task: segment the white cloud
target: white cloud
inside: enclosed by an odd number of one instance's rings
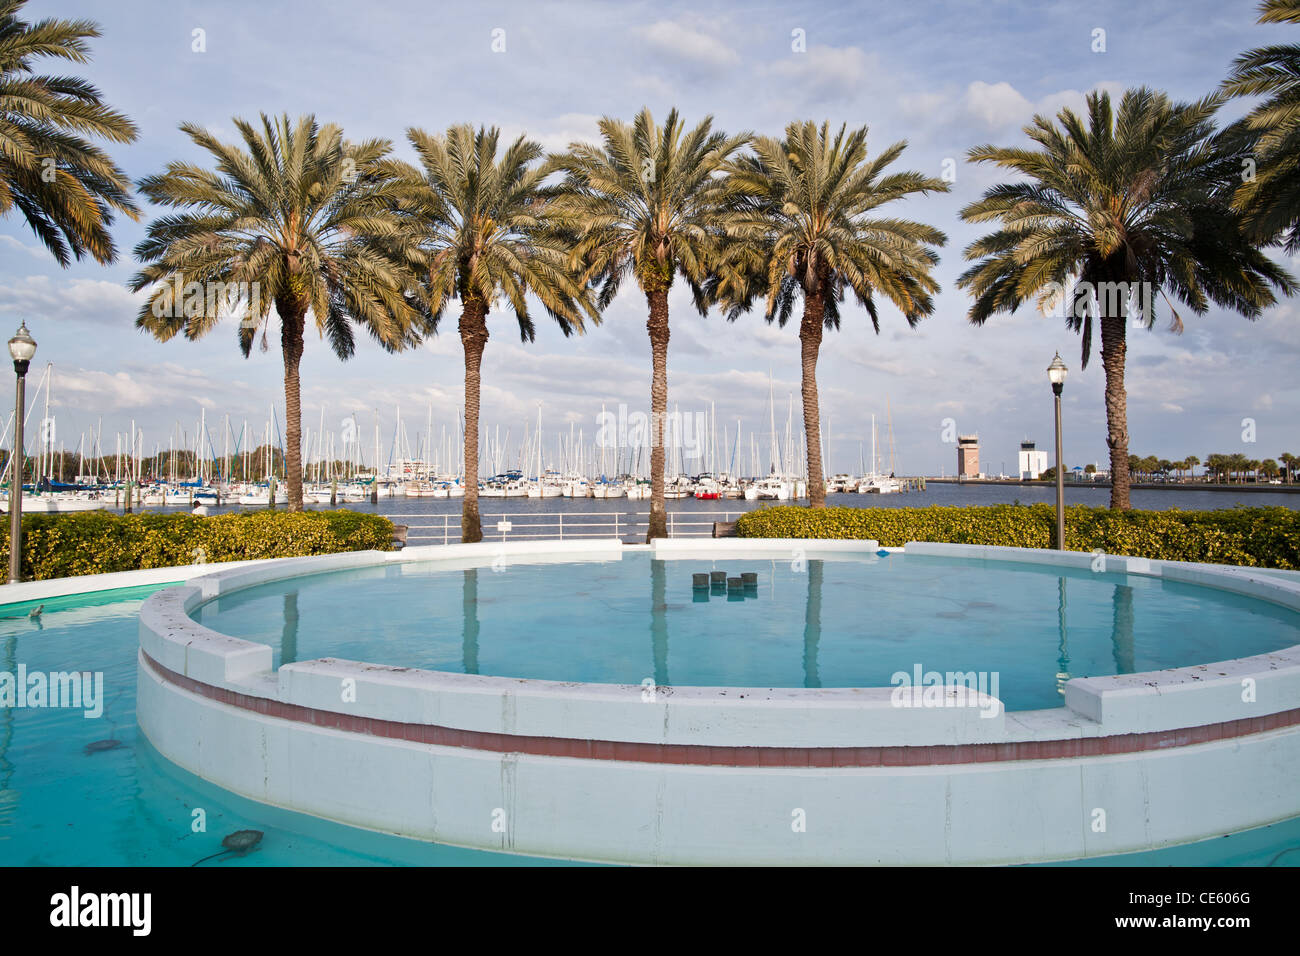
[[[904,116],[926,116],[931,115],[942,110],[951,103],[951,96],[942,93],[922,92],[903,93],[897,98]]]
[[[872,76],[879,73],[879,58],[875,53],[869,54],[857,47],[837,47],[815,45],[808,48],[807,53],[793,53],[770,67],[772,73],[792,80],[801,87],[805,96],[830,99],[850,98],[860,92]]]
[[[1081,115],[1086,110],[1086,93],[1076,89],[1066,89],[1054,92],[1032,102],[1007,81],[992,83],[978,80],[969,84],[960,102],[961,111],[966,117],[977,121],[991,132],[1027,125],[1036,114],[1054,118],[1066,107]],[[1110,92],[1113,99],[1123,92],[1122,84],[1104,80],[1092,88]]]
[[[527,129],[507,123],[502,126],[502,140],[507,143],[522,134],[539,143],[547,152],[563,152],[575,141],[599,141],[598,116],[584,113],[566,113],[532,124]]]
[[[719,69],[734,66],[740,62],[739,54],[734,50],[715,37],[672,20],[661,20],[639,31],[649,46],[657,52],[708,69]]]
[[[0,235],[0,241],[5,247],[19,251],[38,259],[52,263],[55,261],[51,253],[42,246],[34,246],[26,244],[11,236],[5,235]]]
[[[1010,84],[1004,81],[992,84],[976,80],[968,86],[963,103],[963,109],[990,129],[999,129],[1007,125],[1026,122],[1032,113],[1031,103]]]
[[[632,77],[632,84],[646,102],[653,104],[674,101],[677,95],[676,89],[668,80],[653,74],[643,74]]]
[[[143,297],[114,282],[99,280],[30,275],[0,286],[0,310],[25,318],[31,317],[41,321],[95,321],[121,323],[126,328],[133,322]]]
[[[236,396],[247,391],[247,384],[176,363],[162,363],[147,367],[130,365],[116,373],[95,369],[59,367],[56,371],[51,390],[52,401],[55,406],[69,408],[77,413],[88,414],[91,410],[109,408],[128,411],[140,409],[155,410],[159,407],[173,409],[184,408],[186,413],[200,405],[212,410],[230,411]]]

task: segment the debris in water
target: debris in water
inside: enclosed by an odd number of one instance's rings
[[[85,755],[91,755],[97,753],[116,749],[122,745],[120,740],[114,739],[103,739],[87,744],[84,749]]]
[[[263,831],[253,830],[240,830],[226,836],[222,841],[223,850],[199,860],[190,866],[194,867],[203,862],[230,853],[240,856],[244,856],[253,849],[262,841]]]
[[[44,609],[44,605],[40,604],[29,612],[28,617],[34,620],[40,617]]]

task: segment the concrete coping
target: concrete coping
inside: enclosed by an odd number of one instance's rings
[[[975,689],[963,701],[911,706],[897,687],[836,689],[668,687],[578,683],[453,674],[334,659],[294,662],[273,673],[271,647],[216,633],[190,616],[200,604],[222,594],[274,580],[338,570],[438,561],[450,569],[486,566],[501,558],[536,562],[620,559],[625,552],[647,550],[660,559],[745,554],[758,558],[872,553],[877,542],[792,539],[666,539],[636,550],[611,539],[418,546],[395,552],[360,552],[246,564],[195,575],[182,586],[157,592],[145,601],[140,616],[141,647],[149,657],[177,674],[237,693],[361,717],[489,733],[714,746],[813,747],[958,745],[1146,733],[1266,716],[1300,707],[1300,645],[1267,655],[1148,673],[1072,680],[1066,684],[1064,708],[1006,714],[1000,702]],[[1148,576],[1230,590],[1300,610],[1300,575],[1102,555],[1103,570]],[[1098,557],[1085,553],[912,542],[902,550],[909,554],[1090,569]]]

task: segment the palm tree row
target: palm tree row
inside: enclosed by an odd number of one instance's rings
[[[1251,476],[1271,479],[1282,475],[1289,484],[1293,480],[1294,470],[1300,463],[1300,457],[1285,452],[1274,459],[1254,460],[1240,453],[1227,454],[1213,453],[1208,455],[1204,463],[1206,477],[1221,481],[1235,480],[1240,482]],[[1139,477],[1167,477],[1171,474],[1177,475],[1180,480],[1191,475],[1194,469],[1203,463],[1197,456],[1189,456],[1181,460],[1173,461],[1152,456],[1140,457],[1130,455],[1129,460],[1130,474]]]
[[[240,318],[240,345],[247,356],[260,330],[264,345],[272,306],[278,316],[285,372],[289,508],[301,508],[299,365],[308,314],[342,359],[352,354],[354,324],[392,351],[407,348],[435,333],[447,304],[457,302],[465,371],[465,463],[462,541],[482,540],[477,494],[481,364],[494,308],[511,311],[524,342],[536,335],[530,303],[537,300],[565,334],[581,333],[601,316],[629,275],[646,301],[652,358],[651,539],[667,534],[664,487],[669,289],[680,276],[702,315],[718,304],[734,319],[762,296],[767,320],[785,325],[796,299],[802,299],[803,391],[813,504],[823,504],[815,366],[823,328],[837,328],[843,294],[850,289],[878,327],[875,296],[886,295],[912,324],[933,310],[933,250],[945,237],[931,226],[874,214],[884,203],[948,187],[916,172],[884,174],[905,148],[900,142],[869,158],[865,131],[792,123],[784,139],[717,133],[708,117],[689,130],[673,110],[661,126],[644,110],[630,124],[605,117],[599,144],[576,143],[563,154],[544,157],[540,146],[522,137],[504,145],[496,129],[455,126],[440,135],[408,129],[418,165],[394,159],[388,142],[347,143],[336,126],[318,126],[312,117],[235,123],[243,142],[232,146],[189,124],[181,129],[215,158],[215,170],[175,162],[139,187],[155,203],[178,211],[154,220],[135,254],[144,266],[130,281],[135,291],[149,290],[136,324],[161,339],[202,337],[229,314]],[[185,296],[191,286],[200,291],[216,286],[224,294]]]
[[[724,134],[707,118],[689,129],[674,109],[660,125],[644,110],[630,123],[605,117],[598,139],[550,156],[525,136],[503,144],[496,128],[455,126],[440,134],[407,130],[416,163],[398,161],[388,140],[348,141],[338,127],[309,117],[234,121],[240,142],[226,143],[191,123],[180,128],[211,157],[211,168],[175,161],[137,187],[164,210],[134,251],[141,267],[129,285],[149,292],[135,324],[160,339],[204,337],[226,316],[239,318],[238,341],[245,356],[278,325],[284,375],[290,508],[302,507],[300,366],[309,321],[341,359],[353,354],[358,327],[390,352],[407,349],[436,333],[446,306],[455,300],[465,365],[466,465],[462,539],[478,541],[477,465],[481,364],[493,311],[512,312],[523,341],[534,338],[533,301],[569,336],[597,323],[629,276],[645,299],[652,360],[652,538],[667,533],[663,485],[670,289],[679,277],[702,315],[715,305],[732,321],[761,301],[764,319],[784,327],[799,303],[803,410],[812,506],[825,504],[816,369],[825,330],[836,330],[849,291],[878,331],[882,296],[912,325],[934,311],[936,250],[947,238],[935,227],[891,214],[892,203],[949,188],[917,171],[890,171],[907,144],[868,153],[867,130],[795,121],[779,137]],[[1127,322],[1152,325],[1157,295],[1202,315],[1212,303],[1253,319],[1295,288],[1294,280],[1264,253],[1271,244],[1296,242],[1296,46],[1246,53],[1222,93],[1186,104],[1145,88],[1127,91],[1116,106],[1105,92],[1087,96],[1085,117],[1067,109],[1025,127],[1031,147],[977,146],[968,155],[1015,174],[962,210],[962,219],[993,229],[964,250],[973,265],[957,280],[973,297],[968,318],[977,325],[1026,303],[1064,305],[1068,328],[1080,332],[1085,366],[1097,328],[1105,374],[1113,507],[1128,508],[1129,463],[1124,380]],[[83,62],[93,23],[17,20],[23,0],[0,0],[0,127],[12,145],[0,153],[0,214],[16,206],[60,261],[87,253],[104,262],[115,256],[107,231],[114,211],[137,217],[125,178],[84,135],[130,141],[135,129],[81,80],[33,76],[30,60],[47,54]],[[1220,130],[1214,120],[1226,95],[1268,96],[1245,120]],[[1261,19],[1300,23],[1300,0],[1269,0]]]
[[[1276,478],[1285,471],[1289,483],[1296,460],[1295,456],[1288,454],[1281,455],[1278,460],[1270,459],[1259,460],[1251,459],[1241,453],[1225,454],[1214,453],[1207,456],[1205,464],[1207,473],[1220,481],[1236,481],[1240,483],[1250,478],[1254,480]],[[1279,465],[1279,460],[1284,464]]]
[[[1190,475],[1194,468],[1200,464],[1200,460],[1193,455],[1181,460],[1172,461],[1151,456],[1141,457],[1130,455],[1129,460],[1130,476],[1158,476],[1165,477],[1174,472],[1181,479],[1185,474]]]

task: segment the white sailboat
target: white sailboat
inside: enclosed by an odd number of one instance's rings
[[[898,493],[901,487],[901,483],[891,475],[880,474],[878,467],[876,418],[872,414],[872,471],[864,475],[857,488],[857,494],[877,494]]]

